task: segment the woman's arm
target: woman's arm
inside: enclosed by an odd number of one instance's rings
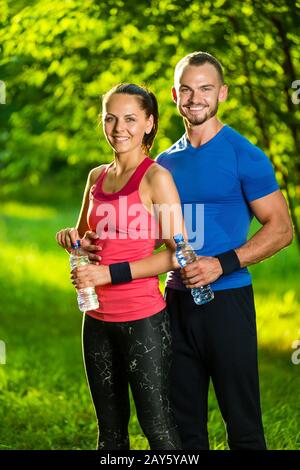
[[[149,179],[149,193],[153,211],[160,227],[160,237],[166,245],[166,249],[143,259],[136,261],[130,263],[130,267],[132,279],[144,278],[154,276],[179,268],[176,258],[174,254],[175,248],[175,243],[172,237],[177,233],[183,233],[184,237],[187,238],[182,215],[181,205],[176,186],[170,173],[159,165],[153,165],[146,175]],[[86,265],[78,268],[72,272],[71,278],[74,285],[78,288],[82,288],[90,286],[111,284],[111,277],[109,267],[105,265],[96,266],[94,265]]]
[[[186,239],[186,230],[184,224],[180,200],[174,181],[170,173],[160,165],[156,164],[151,169],[146,176],[149,174],[149,185],[151,192],[151,199],[153,206],[155,216],[160,228],[160,237],[166,245],[166,249],[160,252],[138,261],[130,262],[130,267],[133,280],[134,279],[153,276],[167,272],[173,269],[179,268],[175,255],[175,243],[172,237],[178,233],[182,233]]]
[[[92,186],[96,181],[99,176],[105,165],[101,165],[91,170],[88,176],[85,188],[81,207],[77,222],[76,227],[61,229],[56,235],[56,239],[59,245],[68,250],[71,250],[72,244],[76,242],[77,239],[82,239],[86,233],[86,236],[83,242],[83,245],[89,245],[90,250],[92,247],[88,239],[92,240],[93,239],[98,238],[97,235],[92,232],[85,233],[90,230],[87,221],[87,214],[89,203],[89,191]]]
[[[98,178],[106,165],[101,165],[91,170],[88,176],[87,181],[85,188],[81,207],[80,211],[76,225],[76,228],[81,238],[83,237],[86,232],[90,230],[87,221],[87,215],[89,204],[89,193],[91,188],[95,183]]]

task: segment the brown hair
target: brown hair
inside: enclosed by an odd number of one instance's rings
[[[150,133],[144,135],[142,145],[143,149],[148,156],[158,129],[158,125],[159,115],[157,99],[153,93],[149,91],[146,87],[133,84],[125,83],[121,83],[113,88],[103,95],[102,100],[102,105],[114,94],[125,94],[132,95],[137,97],[141,105],[141,109],[145,111],[147,117],[153,114],[153,119],[154,123]]]
[[[175,67],[175,71],[174,75],[175,81],[178,74],[185,66],[190,65],[202,65],[206,63],[210,63],[217,70],[221,83],[224,84],[224,76],[222,66],[216,58],[210,54],[206,52],[198,51],[200,52],[194,52],[187,55],[180,60]]]

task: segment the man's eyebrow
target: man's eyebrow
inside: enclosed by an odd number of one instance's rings
[[[183,84],[181,84],[179,88],[184,88],[193,89],[187,85]]]
[[[215,85],[213,84],[211,84],[207,83],[209,84],[204,84],[199,86],[199,88],[203,88],[207,87],[208,89],[208,87],[215,88]],[[191,90],[193,89],[189,86],[185,84],[181,84],[179,88],[187,88]]]

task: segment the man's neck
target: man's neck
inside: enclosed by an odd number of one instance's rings
[[[200,125],[196,126],[191,126],[185,121],[185,126],[187,135],[190,142],[193,147],[199,147],[204,144],[210,140],[222,129],[223,125],[217,118],[214,117]]]

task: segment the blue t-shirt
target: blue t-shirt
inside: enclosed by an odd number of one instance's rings
[[[212,256],[239,247],[245,243],[253,215],[248,203],[276,191],[279,187],[270,161],[264,152],[226,124],[211,140],[197,148],[193,147],[189,141],[186,134],[167,150],[159,155],[155,161],[171,172],[180,196],[189,242],[199,256]],[[241,287],[251,284],[251,276],[246,267],[227,275],[223,275],[212,284],[213,290],[218,290]],[[179,270],[169,273],[167,282],[167,286],[176,289],[187,290],[181,281]]]

